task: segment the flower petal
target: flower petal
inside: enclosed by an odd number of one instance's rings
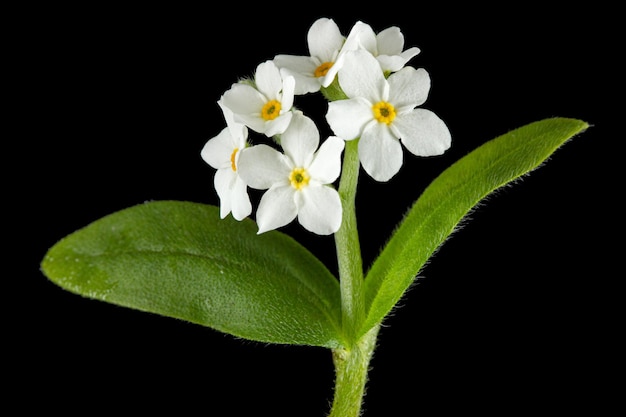
[[[351,39],[355,37],[360,47],[366,50],[375,56],[378,55],[377,41],[375,32],[370,25],[361,21],[357,21],[352,28],[348,38]]]
[[[402,143],[412,153],[418,156],[431,156],[443,154],[451,145],[451,135],[448,128],[441,118],[431,111],[424,109],[414,109],[413,111],[397,116],[394,122],[394,126],[400,134]]]
[[[293,105],[294,100],[295,82],[295,77],[288,75],[286,75],[283,80],[282,88],[281,101],[281,113],[290,112]]]
[[[351,140],[360,136],[363,129],[367,123],[373,120],[372,104],[363,98],[357,98],[353,99],[339,100],[328,103],[328,111],[326,115],[326,120],[335,134],[345,140]]]
[[[289,184],[289,175],[292,168],[289,164],[286,157],[281,153],[267,145],[262,144],[246,148],[241,151],[238,160],[238,173],[241,177],[250,187],[258,189],[267,189],[276,184]]]
[[[395,72],[403,68],[411,57],[407,58],[402,55],[379,55],[376,57],[380,65],[384,72]]]
[[[223,101],[223,96],[217,103],[221,109],[232,138],[233,144],[235,148],[243,149],[245,147],[248,135],[247,127],[243,124],[235,121],[234,115],[231,109],[226,106]]]
[[[258,90],[269,100],[279,99],[279,92],[283,89],[283,81],[278,68],[274,62],[268,59],[267,61],[260,63],[257,67],[255,74],[255,83]]]
[[[310,176],[322,184],[329,184],[335,181],[339,176],[341,169],[341,154],[345,146],[345,142],[340,138],[335,136],[331,136],[324,141],[316,153],[312,162],[308,169]]]
[[[281,71],[288,69],[291,72],[309,76],[313,76],[315,70],[319,65],[316,60],[308,56],[300,56],[284,54],[279,54],[274,57],[274,62]]]
[[[239,221],[250,215],[252,211],[252,206],[247,190],[247,186],[240,176],[237,176],[232,186],[230,194],[231,210],[234,218]]]
[[[401,57],[407,62],[415,56],[419,54],[421,51],[419,48],[415,47],[411,47],[400,54]]]
[[[294,162],[296,167],[308,167],[319,144],[319,132],[313,120],[303,114],[299,111],[293,113],[292,119],[290,124],[281,137],[281,145],[286,155]]]
[[[426,101],[430,88],[431,83],[429,74],[423,68],[417,69],[410,67],[405,67],[400,70],[390,75],[388,79],[389,87],[389,95],[393,100],[393,105],[400,111],[407,108],[412,109],[422,104]]]
[[[321,235],[328,235],[336,232],[340,228],[342,217],[342,210],[341,201],[338,193],[334,188],[327,186],[311,186],[301,191],[302,199],[302,204],[298,212],[298,220],[301,225],[311,232]]]
[[[266,136],[271,137],[276,135],[281,134],[286,130],[291,122],[292,117],[293,113],[291,111],[286,113],[282,114],[275,119],[268,121],[264,121],[262,129],[258,130],[259,133],[264,133]],[[257,120],[261,120],[260,118]]]
[[[258,234],[281,227],[289,223],[295,219],[297,215],[297,209],[294,198],[295,189],[289,185],[272,187],[264,193],[259,204],[256,214],[256,219],[259,229]]]
[[[335,79],[345,60],[345,56],[348,51],[356,50],[360,47],[359,42],[359,36],[360,32],[359,27],[355,25],[348,36],[340,47],[340,49],[333,54],[337,56],[336,57],[325,62],[334,62],[332,66],[328,70],[325,76],[321,77],[320,81],[323,87],[328,87]]]
[[[393,136],[387,125],[380,123],[375,123],[363,133],[358,145],[359,158],[364,169],[371,177],[378,181],[387,181],[397,173],[401,167],[403,162],[403,154],[402,147],[398,139]]]
[[[400,29],[396,26],[392,26],[385,29],[380,32],[376,35],[376,39],[378,48],[378,53],[381,55],[391,55],[389,56],[398,55],[401,53],[404,46],[404,37]]]
[[[233,112],[233,121],[244,124],[254,131],[262,133],[265,131],[265,121],[260,116],[261,111],[267,100],[258,90],[249,85],[241,83],[237,83],[232,85],[230,89],[223,94],[222,99],[224,105]]]
[[[204,146],[201,151],[201,155],[202,159],[215,169],[230,168],[231,164],[230,158],[235,148],[229,128],[224,128],[218,135],[210,139]]]
[[[267,100],[258,90],[248,84],[240,83],[235,83],[222,96],[222,101],[224,105],[232,111],[235,115],[240,114],[248,115],[253,114],[258,116],[263,106]]]
[[[223,220],[231,211],[232,206],[231,195],[231,188],[235,181],[236,173],[230,169],[221,169],[216,171],[214,178],[214,186],[220,200],[220,216]]]
[[[235,114],[235,119],[244,124],[251,129],[259,133],[264,133],[266,129],[266,122],[261,118],[257,115],[243,114]]]
[[[319,64],[310,57],[304,56],[282,55],[277,55],[274,59],[274,61],[279,68],[283,77],[291,76],[294,77],[295,83],[294,94],[300,95],[320,91],[321,83],[319,78],[315,76],[315,71]]]
[[[350,98],[362,97],[373,103],[383,100],[382,94],[386,87],[386,80],[379,64],[375,57],[369,52],[365,50],[355,50],[346,52],[343,65],[338,74],[339,79],[339,83],[345,94]]]
[[[335,22],[331,19],[325,18],[320,18],[312,24],[307,34],[307,39],[310,56],[320,59],[320,64],[326,62],[331,62],[336,58],[336,54],[341,48],[345,39],[341,33],[339,28]]]

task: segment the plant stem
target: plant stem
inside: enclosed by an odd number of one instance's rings
[[[336,377],[334,399],[329,417],[356,417],[360,416],[365,392],[365,386],[368,378],[369,364],[376,346],[376,343],[379,326],[376,326],[367,333],[350,349],[337,349],[333,350],[333,359]]]
[[[336,376],[334,398],[329,417],[359,417],[361,411],[370,362],[376,343],[378,326],[357,340],[357,335],[364,320],[365,312],[363,288],[363,272],[362,259],[356,220],[355,201],[360,165],[358,154],[358,140],[346,141],[339,191],[343,209],[342,224],[335,236],[340,282],[342,309],[342,326],[351,345],[332,350]]]
[[[363,273],[362,260],[356,219],[355,202],[356,192],[360,167],[360,162],[358,156],[358,140],[346,141],[341,177],[338,191],[341,198],[343,212],[341,228],[335,233],[335,238],[340,282],[342,309],[342,325],[348,339],[354,341],[359,327],[364,318]]]

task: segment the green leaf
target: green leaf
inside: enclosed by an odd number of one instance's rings
[[[367,317],[360,334],[365,333],[384,318],[393,308],[431,256],[455,229],[463,218],[488,194],[538,167],[557,149],[575,135],[585,130],[589,125],[581,120],[562,118],[551,118],[529,124],[505,134],[484,144],[449,167],[430,184],[414,204],[366,275],[365,293]]]
[[[316,257],[290,237],[277,231],[257,235],[257,226],[252,220],[236,221],[229,217],[220,220],[218,207],[189,202],[160,201],[142,204],[108,215],[62,239],[49,250],[41,264],[42,271],[53,282],[74,293],[114,304],[200,324],[237,337],[269,343],[310,345],[333,348],[343,345],[340,327],[340,293],[338,281]]]

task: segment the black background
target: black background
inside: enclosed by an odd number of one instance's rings
[[[610,110],[621,97],[615,77],[617,33],[612,10],[508,6],[502,9],[448,6],[411,10],[399,6],[346,13],[302,12],[301,6],[275,5],[280,11],[184,9],[167,7],[35,10],[15,15],[24,24],[15,33],[15,77],[10,80],[18,93],[9,115],[19,126],[5,159],[7,191],[11,191],[9,229],[18,231],[10,243],[9,262],[19,262],[6,279],[18,287],[6,286],[8,345],[16,349],[12,390],[32,393],[33,404],[57,411],[176,411],[177,415],[224,415],[323,416],[332,398],[333,372],[330,352],[321,348],[267,345],[240,340],[196,325],[81,298],[54,286],[38,269],[46,250],[67,234],[107,214],[149,200],[171,199],[219,204],[213,187],[213,170],[199,157],[202,146],[225,126],[215,101],[240,77],[253,74],[257,64],[279,53],[307,55],[306,32],[317,17],[332,17],[345,35],[358,19],[370,24],[376,32],[396,24],[405,34],[405,47],[418,46],[422,52],[409,63],[428,70],[433,83],[426,107],[445,120],[453,135],[452,148],[441,157],[417,158],[406,152],[402,171],[383,185],[361,175],[357,205],[364,260],[367,268],[419,192],[445,168],[487,140],[532,121],[554,116],[581,118],[594,126],[558,150],[542,168],[489,197],[432,259],[381,331],[365,402],[365,416],[408,415],[458,410],[505,415],[517,411],[596,410],[615,394],[605,380],[618,370],[612,353],[616,342],[617,249],[621,247],[617,198],[622,188],[616,159],[624,138],[612,132]],[[312,236],[295,223],[281,230],[296,238],[335,270],[333,238]],[[296,104],[324,106],[322,99],[296,97]]]

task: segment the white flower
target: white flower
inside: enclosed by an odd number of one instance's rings
[[[321,87],[328,87],[334,80],[343,60],[343,55],[347,50],[356,49],[357,45],[356,40],[351,34],[346,39],[341,33],[337,25],[332,19],[320,18],[313,23],[308,32],[307,39],[310,56],[300,56],[281,54],[275,56],[274,61],[284,74],[293,76],[296,81],[295,94],[299,95],[319,91]]]
[[[254,78],[254,86],[245,82],[234,83],[229,90],[224,93],[223,98],[224,105],[232,111],[236,121],[244,124],[255,132],[262,133],[270,137],[283,133],[289,124],[292,116],[291,109],[293,105],[295,81],[291,76],[282,77],[278,68],[272,61],[266,61],[257,66]]]
[[[388,28],[376,34],[369,24],[358,21],[351,30],[358,39],[359,46],[372,54],[378,61],[381,67],[386,74],[397,71],[404,67],[408,61],[419,53],[420,49],[415,46],[403,51],[404,45],[404,36],[398,27],[394,26]]]
[[[300,224],[308,230],[317,234],[326,235],[336,232],[341,225],[342,209],[339,194],[330,184],[338,178],[341,168],[341,154],[345,145],[342,139],[331,136],[317,150],[319,142],[319,132],[313,121],[299,111],[294,113],[291,124],[281,137],[281,143],[284,154],[267,145],[257,145],[249,148],[240,156],[240,174],[252,188],[268,190],[262,196],[256,215],[259,234],[288,224],[297,217]]]
[[[387,181],[399,171],[403,160],[403,153],[400,141],[412,153],[418,156],[427,156],[440,155],[451,146],[451,135],[445,123],[431,111],[415,107],[425,103],[430,87],[430,77],[424,69],[417,69],[407,66],[392,74],[386,80],[377,59],[370,53],[362,49],[347,53],[343,66],[338,73],[339,83],[348,99],[330,102],[326,118],[334,133],[348,141],[360,137],[358,146],[359,158],[363,167],[368,174],[378,181]]]
[[[222,109],[227,125],[219,134],[208,141],[201,151],[201,156],[205,162],[217,170],[214,177],[214,185],[220,200],[220,218],[224,218],[231,212],[235,220],[241,220],[251,214],[252,208],[247,191],[247,186],[238,173],[238,160],[247,143],[248,130],[244,125],[234,121],[232,112],[224,106],[222,100],[218,100],[218,104]]]

